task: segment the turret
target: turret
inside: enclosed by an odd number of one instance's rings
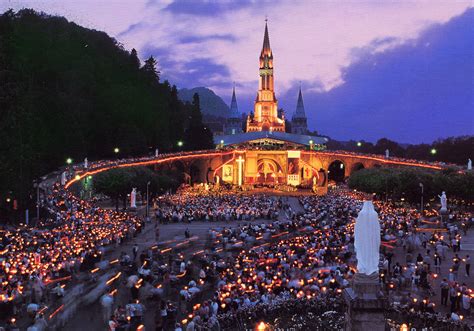
[[[302,94],[301,88],[300,86],[298,97],[295,113],[293,114],[291,124],[292,122],[291,129],[292,133],[299,134],[306,134],[308,133],[307,124],[307,120],[305,112]]]

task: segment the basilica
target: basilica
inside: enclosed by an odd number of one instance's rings
[[[266,21],[262,48],[259,58],[259,84],[252,115],[247,116],[244,127],[242,116],[238,108],[235,87],[233,89],[230,108],[231,114],[227,121],[223,135],[213,137],[218,149],[234,150],[239,152],[238,158],[234,157],[223,163],[216,173],[222,181],[238,185],[286,185],[325,186],[324,171],[314,163],[307,151],[325,150],[326,138],[308,135],[307,123],[302,94],[300,86],[295,111],[290,122],[286,121],[284,113],[279,111],[278,104],[274,88],[274,56],[271,48],[267,22]]]
[[[253,115],[248,115],[245,124],[245,132],[290,132],[294,134],[304,135],[308,133],[307,122],[301,89],[300,86],[296,109],[292,117],[290,125],[291,131],[286,128],[285,116],[283,112],[279,113],[278,104],[275,93],[274,86],[274,80],[273,53],[271,49],[267,22],[265,28],[263,44],[259,59],[259,82],[258,89],[254,106]],[[234,135],[243,132],[242,117],[238,109],[236,95],[234,85],[230,108],[231,112],[230,116],[227,120],[224,131],[226,135]]]

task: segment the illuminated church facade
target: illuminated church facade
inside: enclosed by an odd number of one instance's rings
[[[282,118],[278,117],[278,105],[274,90],[273,57],[273,53],[270,44],[267,22],[265,26],[264,40],[259,59],[259,85],[254,107],[254,114],[252,118],[249,114],[247,118],[246,132],[264,131],[285,132],[285,119],[283,114]]]
[[[231,101],[231,114],[226,123],[223,135],[213,137],[218,150],[235,150],[240,156],[228,159],[214,171],[221,181],[238,185],[291,185],[295,186],[299,185],[324,187],[326,182],[324,173],[321,169],[321,165],[311,156],[307,152],[325,150],[326,138],[308,135],[307,123],[302,94],[300,87],[295,111],[291,121],[291,130],[286,126],[284,113],[279,114],[278,103],[275,93],[274,66],[274,56],[270,44],[267,21],[265,27],[263,45],[259,58],[259,84],[252,115],[247,116],[244,128],[242,121],[242,115],[238,111],[235,85],[233,89]]]

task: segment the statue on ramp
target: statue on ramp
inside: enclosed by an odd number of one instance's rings
[[[136,195],[137,193],[136,188],[133,188],[131,193],[130,196],[130,206],[132,209],[136,209],[137,208],[136,203]]]
[[[446,212],[447,210],[447,200],[446,193],[443,191],[441,196],[438,195],[438,196],[440,199],[441,206],[441,210],[442,212]]]
[[[374,208],[372,201],[364,201],[363,207],[356,220],[355,227],[355,248],[357,260],[357,269],[358,273],[367,275],[378,274],[379,270],[379,252],[381,240],[379,219],[377,213]]]

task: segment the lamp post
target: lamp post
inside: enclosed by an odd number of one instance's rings
[[[36,214],[37,222],[39,222],[40,216],[40,183],[38,182],[36,186],[37,186],[37,197],[36,210]]]
[[[73,161],[72,158],[67,158],[66,161],[67,164],[70,165],[71,165]]]
[[[423,183],[419,183],[419,185],[421,189],[421,197],[420,210],[421,216],[423,216],[424,206],[423,201],[424,187]]]
[[[149,180],[147,183],[146,190],[147,188],[146,195],[146,219],[148,222],[149,216],[149,186],[151,182]]]

